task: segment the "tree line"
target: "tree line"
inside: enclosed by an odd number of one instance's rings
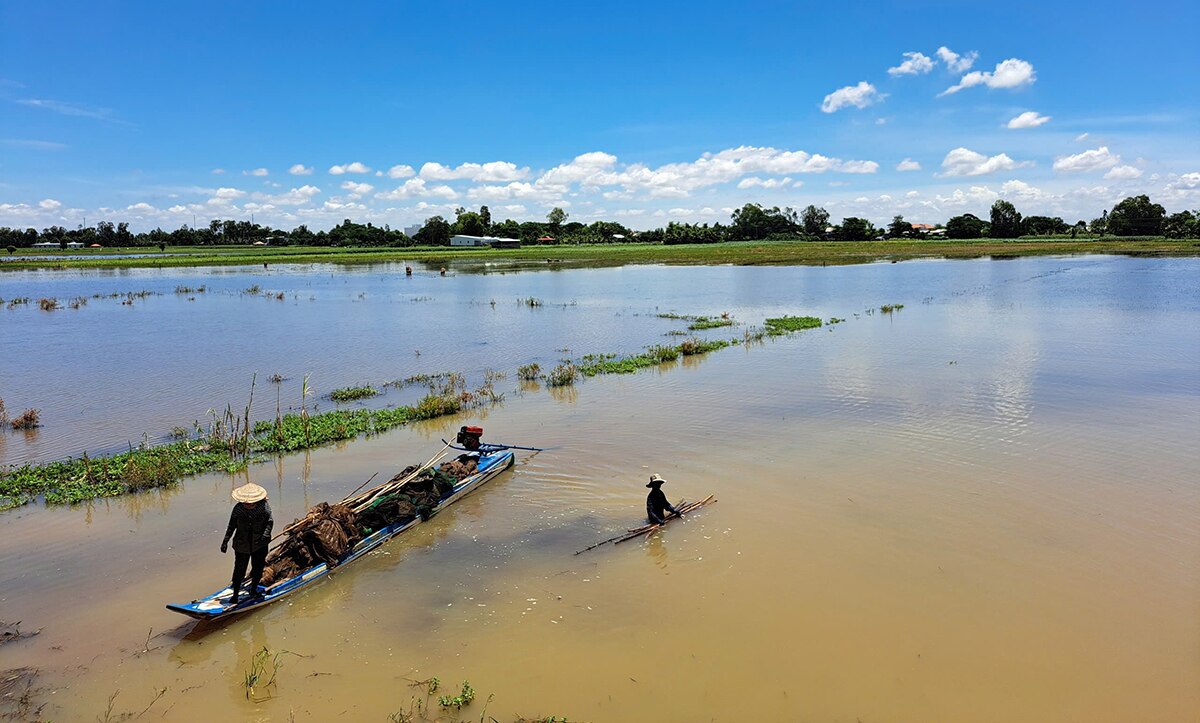
[[[1153,203],[1146,194],[1124,199],[1092,221],[1069,224],[1060,217],[1023,216],[1010,201],[997,200],[986,220],[969,213],[950,218],[943,226],[916,227],[897,214],[886,227],[878,228],[868,219],[846,216],[839,225],[831,225],[829,211],[811,204],[800,211],[749,203],[731,213],[730,223],[699,224],[671,222],[664,227],[638,232],[613,221],[570,222],[568,213],[557,207],[550,211],[545,222],[506,220],[494,223],[487,205],[475,211],[459,207],[452,222],[439,215],[431,217],[411,236],[388,225],[359,224],[348,219],[329,230],[313,231],[303,224],[289,231],[247,221],[213,220],[205,227],[183,227],[169,232],[160,228],[136,234],[130,231],[126,222],[102,221],[93,226],[70,229],[55,225],[41,230],[0,227],[0,244],[13,252],[40,242],[52,242],[66,249],[68,243],[109,247],[150,247],[214,245],[245,245],[259,242],[277,245],[383,247],[446,246],[453,235],[489,236],[518,239],[523,245],[638,242],[642,243],[685,244],[767,240],[860,240],[943,237],[951,239],[1004,238],[1063,236],[1165,236],[1171,238],[1200,238],[1200,211],[1183,211],[1168,215],[1162,205]]]

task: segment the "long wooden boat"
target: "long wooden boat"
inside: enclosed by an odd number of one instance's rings
[[[279,581],[267,588],[260,597],[254,598],[244,591],[237,605],[229,605],[233,590],[230,586],[208,596],[187,603],[166,605],[167,609],[200,620],[214,620],[224,617],[241,614],[270,604],[315,583],[329,573],[326,563],[320,563],[291,578]],[[514,453],[507,448],[481,453],[476,473],[459,481],[442,499],[428,517],[431,517],[514,465]],[[422,522],[421,517],[384,527],[361,540],[339,558],[337,569],[364,556],[384,543]]]

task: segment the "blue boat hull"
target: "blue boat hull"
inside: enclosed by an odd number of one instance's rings
[[[248,587],[243,587],[239,603],[231,606],[232,587],[227,587],[211,595],[183,604],[166,604],[167,609],[200,620],[212,620],[248,612],[270,604],[316,582],[326,576],[330,569],[323,562],[291,578],[279,582],[263,590],[260,598],[251,597]],[[489,481],[514,464],[514,454],[505,450],[493,454],[481,456],[477,473],[461,480],[431,513],[431,517],[481,485]],[[367,554],[384,543],[423,521],[420,517],[408,522],[391,525],[377,531],[360,541],[340,558],[336,569]]]

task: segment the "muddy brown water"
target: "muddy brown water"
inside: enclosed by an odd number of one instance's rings
[[[1045,259],[1034,262],[969,262],[879,288],[872,303],[906,303],[902,311],[882,316],[826,280],[824,314],[848,318],[834,327],[552,392],[506,380],[504,404],[463,418],[443,419],[251,467],[242,476],[197,476],[177,488],[65,508],[29,506],[0,515],[0,618],[42,634],[0,647],[0,668],[38,668],[35,696],[48,720],[90,720],[126,712],[166,720],[382,720],[424,694],[409,682],[438,676],[446,693],[468,679],[478,693],[463,718],[559,715],[593,721],[884,720],[1193,721],[1200,710],[1200,432],[1200,280],[1195,260]],[[548,446],[422,526],[314,587],[261,611],[217,625],[199,625],[162,608],[221,587],[233,561],[218,551],[233,486],[249,479],[267,487],[279,523],[318,501],[339,498],[377,471],[384,475],[431,455],[458,424],[480,422],[491,440]],[[645,540],[572,553],[640,522],[649,473],[662,473],[671,499],[717,496],[719,502]],[[275,683],[249,700],[243,679],[264,647],[281,657]]]

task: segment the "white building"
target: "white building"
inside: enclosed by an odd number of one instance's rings
[[[488,246],[511,247],[519,247],[519,240],[487,236],[460,235],[453,235],[450,240],[450,245],[454,247],[484,247]]]

